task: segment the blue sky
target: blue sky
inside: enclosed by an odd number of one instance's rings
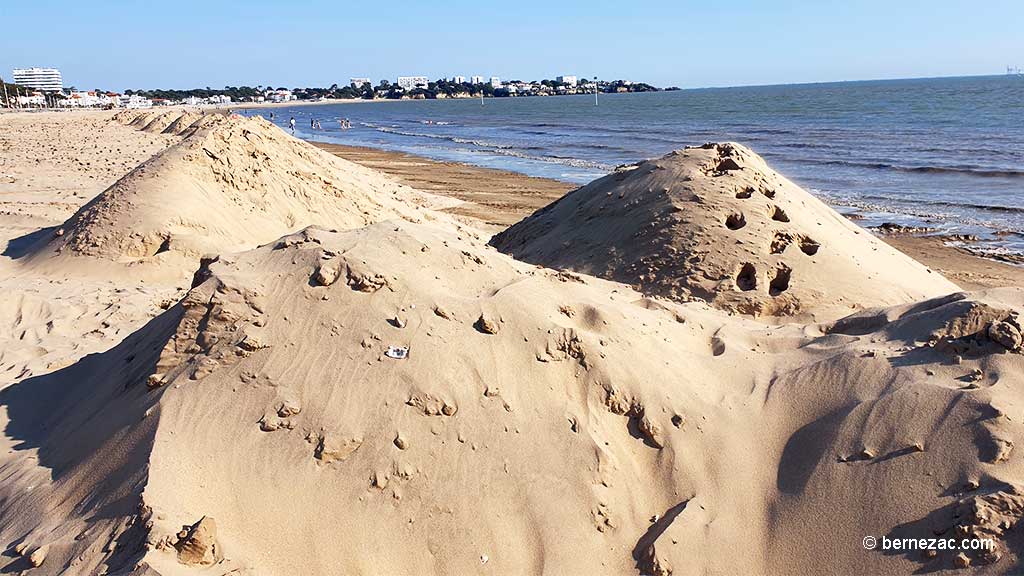
[[[351,76],[394,79],[396,75],[496,75],[506,79],[536,79],[565,74],[646,81],[662,86],[694,87],[1002,73],[1007,65],[1024,66],[1024,0],[977,2],[945,0],[832,1],[689,0],[636,2],[532,0],[342,1],[97,1],[65,0],[18,2],[2,0],[0,19],[5,25],[0,40],[0,73],[9,81],[12,66],[55,66],[61,68],[68,86],[103,89],[217,87],[228,85],[323,86],[346,83]]]

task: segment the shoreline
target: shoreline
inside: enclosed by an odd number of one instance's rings
[[[570,183],[452,161],[443,161],[401,152],[307,140],[310,144],[350,161],[381,171],[417,189],[462,200],[466,203],[448,211],[486,224],[488,231],[497,232],[515,223],[579,186]],[[939,272],[966,290],[975,290],[1014,285],[1024,285],[1024,268],[980,256],[960,247],[947,245],[940,236],[891,235],[877,234],[872,230],[864,228],[893,247]]]

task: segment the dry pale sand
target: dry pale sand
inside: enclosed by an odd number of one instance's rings
[[[153,306],[162,291],[191,286],[159,314],[113,319],[125,333],[104,338],[110,349],[86,356],[68,349],[62,368],[19,360],[33,375],[5,378],[0,397],[3,452],[0,456],[0,571],[36,574],[730,574],[905,573],[955,570],[1002,573],[1018,571],[1023,542],[1015,527],[1024,513],[1024,467],[1018,450],[1024,417],[1024,363],[1020,335],[1024,290],[1010,287],[969,294],[850,224],[765,166],[750,150],[734,145],[687,150],[602,179],[529,217],[493,243],[518,246],[517,259],[490,246],[491,234],[468,224],[464,208],[318,150],[257,119],[211,118],[169,140],[128,116],[69,115],[52,121],[93,122],[111,138],[164,150],[77,206],[10,241],[3,268],[12,286],[58,281],[65,293],[42,286],[10,316],[63,297],[88,298],[92,281],[145,290]],[[993,537],[995,550],[928,554],[863,549],[866,537]],[[75,337],[76,317],[56,309],[50,333],[28,329],[10,337],[30,344]],[[750,291],[734,274],[751,262],[758,282]],[[786,290],[770,290],[782,264],[793,272]],[[739,210],[747,223],[734,229],[725,222]],[[773,252],[778,233],[792,242]],[[629,259],[653,264],[638,271]]]
[[[109,114],[83,113],[0,114],[0,246],[3,252],[0,260],[0,380],[6,383],[61,367],[85,354],[107,349],[161,310],[156,305],[175,296],[174,288],[152,286],[99,276],[72,278],[63,274],[31,274],[15,260],[31,243],[46,235],[86,203],[126,173],[177,141],[173,137],[136,131],[108,121]]]

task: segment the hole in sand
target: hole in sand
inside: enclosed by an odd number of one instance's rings
[[[746,225],[746,221],[745,217],[742,213],[733,213],[728,216],[725,222],[726,226],[731,230],[737,230],[744,227]]]
[[[756,270],[753,264],[749,263],[744,263],[736,277],[736,287],[743,291],[748,291],[755,290],[757,286],[757,281]]]
[[[736,198],[741,199],[746,199],[751,198],[754,192],[754,187],[747,186],[741,190],[736,193]]]
[[[170,244],[171,240],[170,237],[166,237],[159,246],[153,255],[156,255],[170,251]]]
[[[789,222],[790,219],[783,209],[777,206],[772,206],[772,220],[783,222]]]
[[[741,167],[734,159],[726,157],[721,160],[716,167],[715,171],[720,173],[730,171],[740,170]]]
[[[785,265],[780,265],[775,271],[775,273],[769,284],[769,294],[772,296],[777,296],[788,289],[791,277],[792,269]]]
[[[775,232],[773,239],[770,245],[770,252],[773,254],[782,254],[794,239],[791,234],[784,232]]]
[[[808,255],[815,255],[820,247],[820,244],[810,238],[805,236],[801,238],[800,243],[800,247],[801,251]]]

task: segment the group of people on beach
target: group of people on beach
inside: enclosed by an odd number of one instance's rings
[[[310,118],[310,126],[312,130],[323,130],[320,119]],[[339,119],[339,128],[344,130],[352,128],[350,120],[346,118]],[[292,116],[289,121],[289,127],[292,133],[295,133],[296,119]],[[271,114],[271,122],[273,119],[273,114]]]
[[[310,126],[312,130],[323,130],[320,119],[310,118]],[[344,130],[352,128],[350,120],[346,118],[343,118],[339,120],[340,129]],[[295,133],[296,121],[295,117],[291,117],[288,124],[291,132]],[[273,122],[274,116],[272,112],[270,118]]]

